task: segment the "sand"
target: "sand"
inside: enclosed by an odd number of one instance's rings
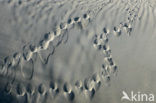
[[[156,0],[0,0],[0,103],[70,103],[138,103],[135,101],[121,100],[123,91],[126,91],[129,95],[131,91],[145,93],[151,93],[156,94],[156,84],[155,80],[156,66],[155,62],[156,60],[155,46],[156,40]],[[140,103],[146,102],[145,100]]]

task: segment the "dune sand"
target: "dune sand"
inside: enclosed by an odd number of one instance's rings
[[[155,46],[156,40],[156,0],[0,0],[0,102],[3,103],[123,103],[132,103],[132,101],[126,101],[128,100],[121,101],[122,91],[126,91],[129,95],[131,91],[145,93],[151,93],[156,94],[156,84],[155,80],[156,66],[155,62],[156,60]],[[133,103],[137,103],[137,101],[133,101]],[[140,101],[143,103],[147,101]]]

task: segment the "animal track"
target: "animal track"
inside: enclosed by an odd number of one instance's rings
[[[76,1],[68,0],[51,1],[49,0],[45,1],[41,0],[37,1],[33,0],[1,0],[0,3],[7,5],[13,14],[13,18],[11,21],[11,27],[14,28],[24,28],[27,34],[29,34],[27,38],[31,40],[31,41],[24,40],[26,42],[21,50],[17,51],[11,55],[10,55],[5,58],[0,66],[0,74],[4,78],[8,78],[4,91],[9,94],[15,94],[18,98],[26,97],[26,101],[31,98],[31,101],[36,101],[42,98],[48,98],[49,93],[53,100],[57,97],[62,95],[70,102],[74,101],[77,95],[84,95],[91,100],[102,85],[103,81],[105,85],[110,85],[110,81],[112,77],[112,74],[116,75],[119,68],[117,63],[115,62],[109,42],[111,39],[112,35],[119,37],[127,33],[130,37],[134,29],[133,27],[137,24],[141,16],[139,18],[139,12],[142,16],[142,10],[143,2],[139,6],[139,1],[135,0],[132,3],[130,0],[126,1],[110,0],[94,0],[86,1],[80,0]],[[91,38],[92,44],[94,48],[99,52],[96,53],[102,53],[103,57],[101,68],[94,73],[90,76],[86,76],[83,80],[74,81],[74,84],[71,84],[66,81],[56,81],[49,79],[49,83],[39,78],[39,81],[35,81],[34,75],[37,75],[38,78],[43,73],[43,76],[47,77],[46,72],[48,75],[46,68],[41,69],[36,65],[39,59],[42,65],[48,66],[48,62],[52,58],[58,47],[62,44],[67,44],[69,36],[67,32],[78,29],[89,38]],[[109,18],[106,17],[110,12],[118,14],[114,17],[115,21],[119,15],[119,10],[126,15],[122,18],[116,24],[109,26],[104,24],[103,22],[109,22]],[[37,33],[39,29],[43,32],[43,35],[32,35],[33,33]],[[124,10],[120,10],[118,6],[120,3],[125,5]],[[36,28],[36,25],[45,25],[45,30],[38,28]],[[143,0],[148,3],[148,7],[154,8],[151,3],[152,0],[149,1]],[[94,23],[103,18],[105,19],[99,24]],[[72,3],[67,9],[66,6],[70,3]],[[57,11],[59,16],[54,17]],[[77,8],[77,12],[80,11],[79,15],[75,12]],[[35,42],[30,38],[36,38]],[[90,27],[94,28],[92,33]],[[19,30],[19,34],[17,36],[23,32]],[[102,15],[104,12],[104,16]],[[37,73],[34,71],[38,71]],[[41,95],[37,97],[37,95]],[[63,12],[60,11],[63,10]]]

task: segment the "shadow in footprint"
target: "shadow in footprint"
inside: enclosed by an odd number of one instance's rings
[[[5,93],[4,91],[0,91],[0,103],[18,103],[17,99],[12,95],[10,94]]]

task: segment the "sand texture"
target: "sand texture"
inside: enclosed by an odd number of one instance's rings
[[[135,101],[121,101],[122,91],[125,91],[129,93],[132,91],[146,93],[152,93],[156,95],[156,80],[155,82],[156,72],[156,0],[0,0],[0,103],[139,103]],[[141,103],[148,103],[143,101]]]

